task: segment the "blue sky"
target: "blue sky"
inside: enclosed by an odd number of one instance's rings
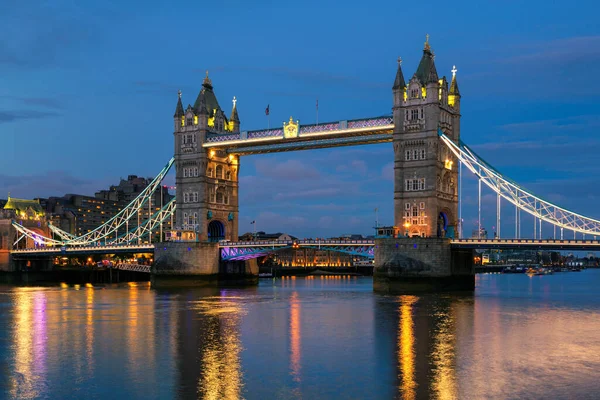
[[[581,1],[569,8],[543,1],[381,2],[281,1],[237,1],[180,3],[119,1],[86,2],[56,1],[0,2],[0,197],[45,197],[69,192],[91,194],[130,174],[154,176],[172,155],[172,118],[179,88],[185,104],[194,102],[207,69],[222,107],[228,110],[235,94],[243,130],[265,128],[264,108],[270,103],[272,126],[293,116],[303,123],[315,122],[315,101],[318,96],[320,122],[390,114],[397,56],[402,56],[405,77],[413,74],[420,58],[425,34],[429,32],[439,74],[448,76],[456,63],[462,98],[462,139],[499,170],[547,199],[585,215],[600,218],[598,178],[600,81],[600,36],[596,20],[600,7],[593,1]],[[257,220],[258,230],[289,232],[298,236],[328,236],[346,233],[371,234],[377,206],[380,223],[393,223],[392,148],[388,144],[243,157],[241,169],[240,233],[251,230],[250,220]],[[465,179],[463,210],[466,231],[476,226],[476,181]],[[484,191],[484,225],[490,230],[494,224],[495,196]],[[508,217],[502,227],[504,233],[515,229]]]

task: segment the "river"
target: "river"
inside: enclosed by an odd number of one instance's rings
[[[0,286],[0,395],[10,399],[309,399],[516,399],[595,399],[600,391],[600,269],[541,276],[489,274],[477,275],[475,295],[384,296],[373,293],[371,277],[325,277],[261,280],[258,287],[238,289],[153,290],[145,283],[90,287],[28,287]]]

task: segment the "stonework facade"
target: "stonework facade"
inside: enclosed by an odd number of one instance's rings
[[[239,121],[235,101],[229,120],[221,109],[213,91],[212,83],[207,74],[194,106],[189,105],[184,111],[180,95],[174,117],[174,146],[176,177],[176,193],[177,203],[175,228],[178,230],[196,232],[199,241],[238,240],[238,192],[239,156],[220,150],[212,150],[202,147],[208,135],[218,135],[232,133],[239,133]]]
[[[445,77],[439,78],[435,67],[434,56],[427,41],[422,58],[416,72],[407,83],[404,79],[400,59],[393,89],[394,104],[393,111],[395,129],[393,137],[395,179],[394,184],[394,199],[395,225],[400,228],[400,236],[440,237],[457,236],[458,228],[458,161],[448,148],[439,139],[438,131],[442,132],[458,144],[460,136],[460,97],[454,69],[450,89]]]

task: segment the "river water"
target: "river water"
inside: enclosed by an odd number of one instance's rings
[[[12,399],[312,399],[517,399],[572,399],[599,398],[600,387],[600,269],[544,276],[510,275],[477,275],[475,295],[382,296],[373,293],[371,278],[344,277],[261,280],[259,287],[243,289],[197,289],[174,291],[153,290],[145,283],[99,287],[0,287],[0,395]]]

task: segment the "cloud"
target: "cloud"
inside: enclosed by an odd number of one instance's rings
[[[30,97],[8,96],[0,96],[0,99],[6,99],[16,101],[29,106],[41,106],[46,108],[50,108],[59,110],[64,109],[64,105],[57,98],[39,97]]]
[[[16,110],[8,111],[0,111],[0,123],[7,123],[14,122],[19,120],[23,120],[40,119],[44,118],[60,116],[60,114],[53,112],[37,111],[33,110],[21,111]]]
[[[3,27],[3,34],[0,38],[0,63],[11,67],[28,68],[37,68],[64,63],[70,51],[78,48],[91,37],[92,16],[86,16],[80,19],[75,17],[77,7],[69,6],[70,12],[61,13],[62,5],[58,4],[47,5],[37,4],[34,8],[29,4],[21,2],[10,2],[10,6],[3,7],[0,17],[0,23]],[[64,17],[68,14],[72,17]]]
[[[326,197],[336,196],[341,194],[339,188],[320,188],[318,189],[306,190],[291,192],[277,193],[274,197],[274,201],[279,201],[293,199],[311,198]]]
[[[19,176],[0,174],[0,185],[7,193],[1,193],[0,196],[4,197],[10,192],[11,196],[29,199],[37,197],[62,196],[68,193],[73,193],[94,196],[95,191],[108,188],[110,184],[114,184],[111,179],[87,179],[78,177],[64,171],[48,171],[41,174]]]
[[[382,168],[381,173],[382,178],[389,181],[394,181],[394,162],[392,162],[387,164]]]
[[[365,81],[355,76],[336,74],[332,74],[328,72],[310,69],[296,69],[283,66],[262,67],[254,66],[216,66],[211,69],[215,71],[232,72],[244,72],[261,73],[271,77],[276,76],[285,78],[305,84],[310,84],[322,87],[323,85],[348,87],[349,84],[355,89],[389,89],[391,85],[387,82]],[[198,73],[203,73],[204,71],[198,70],[194,71]]]
[[[533,42],[526,44],[523,49],[528,53],[515,55],[501,60],[501,62],[522,64],[539,63],[538,65],[547,65],[557,67],[561,67],[561,65],[583,61],[590,62],[595,59],[600,59],[600,36],[580,36],[578,37],[573,37]]]
[[[174,98],[179,90],[185,90],[186,93],[193,93],[192,89],[188,87],[179,87],[173,84],[156,81],[151,81],[139,80],[132,83],[136,87],[136,91],[140,93],[145,93],[152,92],[162,94],[171,94]],[[189,98],[195,98],[195,94]]]
[[[266,178],[284,179],[305,180],[317,179],[321,177],[321,173],[313,167],[295,159],[290,159],[281,163],[274,163],[266,159],[256,159],[255,164],[256,172]]]

